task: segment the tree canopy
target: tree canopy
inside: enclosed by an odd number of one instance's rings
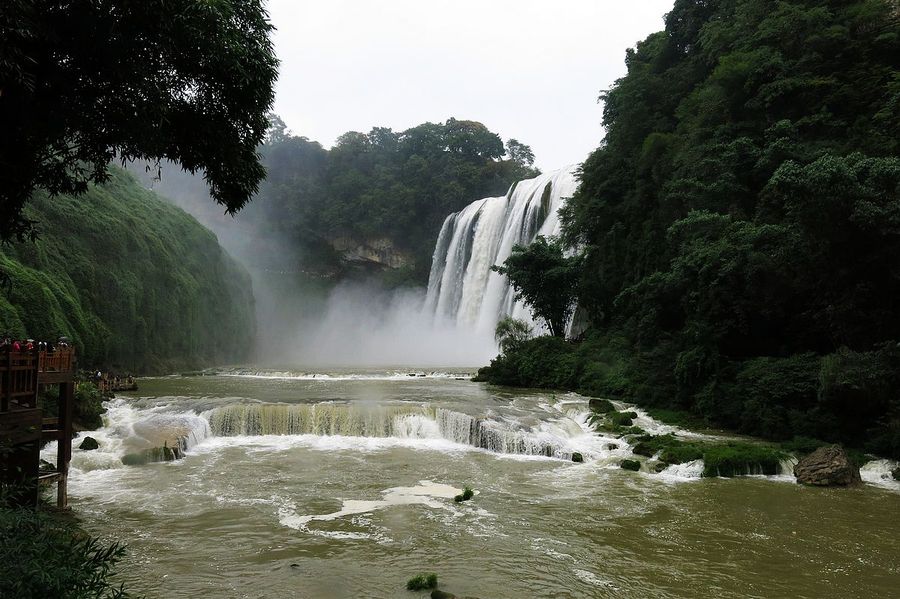
[[[515,292],[515,298],[524,302],[531,307],[534,317],[543,320],[552,335],[559,337],[565,336],[567,324],[574,310],[576,298],[576,287],[580,273],[579,268],[580,258],[576,256],[567,257],[564,253],[560,240],[538,236],[535,241],[526,246],[517,245],[513,247],[511,254],[502,266],[493,266],[492,270],[508,277]]]
[[[412,280],[421,284],[426,282],[435,240],[446,216],[483,197],[504,194],[514,181],[537,175],[529,146],[511,139],[505,148],[501,138],[478,122],[451,118],[443,123],[424,123],[399,133],[379,126],[366,133],[352,131],[342,134],[330,150],[307,138],[290,134],[279,118],[273,116],[267,143],[260,149],[268,174],[251,211],[251,215],[299,250],[297,259],[312,269],[335,266],[329,243],[337,238],[348,237],[360,242],[386,239],[413,257]]]
[[[900,13],[896,3],[883,0],[677,0],[665,21],[665,30],[653,34],[626,53],[627,74],[603,95],[606,139],[582,166],[580,189],[563,211],[565,242],[585,252],[577,296],[591,322],[590,340],[580,348],[581,388],[652,405],[692,410],[719,425],[778,439],[798,435],[853,444],[900,458],[900,309],[900,156]],[[616,347],[615,357],[596,349],[604,344]]]
[[[203,172],[213,198],[231,212],[237,211],[249,200],[266,174],[255,152],[266,131],[278,65],[270,38],[271,26],[261,0],[147,0],[139,2],[108,0],[82,0],[66,1],[6,0],[0,10],[0,125],[0,240],[33,233],[33,225],[21,211],[35,189],[43,189],[52,195],[85,193],[89,183],[107,181],[110,160],[175,160],[190,172]]]

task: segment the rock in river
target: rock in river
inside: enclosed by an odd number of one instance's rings
[[[817,449],[799,461],[794,468],[794,473],[798,483],[816,486],[846,486],[861,483],[860,469],[851,462],[846,452],[839,446],[825,446]]]
[[[95,438],[88,436],[86,436],[78,447],[83,450],[95,450],[99,448],[99,444]]]

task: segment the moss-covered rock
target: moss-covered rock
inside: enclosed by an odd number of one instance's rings
[[[412,591],[418,591],[428,589],[436,589],[438,582],[438,576],[434,573],[423,573],[413,577],[406,582],[406,589]]]
[[[900,467],[893,469],[891,473],[894,480],[899,481],[900,481]]]
[[[772,475],[781,473],[781,461],[788,457],[783,452],[771,447],[746,443],[733,442],[722,444],[712,444],[705,447],[703,453],[704,466],[703,477],[710,477],[720,476],[725,477],[754,474]]]
[[[625,427],[618,431],[620,437],[631,436],[643,436],[646,432],[645,430],[639,427],[635,426],[631,426],[629,427]]]
[[[99,449],[99,444],[96,439],[87,435],[82,441],[78,447],[83,450],[89,451]]]
[[[752,474],[760,474],[771,475],[780,473],[781,463],[787,456],[783,451],[770,446],[739,442],[709,442],[685,441],[670,434],[653,436],[648,435],[640,438],[633,448],[635,454],[647,457],[658,456],[659,461],[666,465],[680,464],[702,459],[704,463],[703,477],[727,477]]]
[[[454,499],[455,502],[459,503],[470,500],[474,495],[474,491],[470,487],[466,486],[464,489],[463,493],[455,496]]]
[[[585,461],[584,460],[583,455],[579,452],[573,452],[572,457],[572,461],[577,463],[581,463]]]
[[[698,443],[688,442],[678,439],[673,434],[652,436],[647,435],[640,438],[633,448],[634,454],[650,457],[659,454],[659,460],[668,464],[679,464],[702,458],[703,454],[703,446]]]
[[[122,457],[122,464],[129,466],[133,466],[144,465],[150,463],[175,461],[183,456],[180,450],[176,448],[174,449],[164,445],[163,447],[155,447],[139,452],[128,453]]]
[[[605,414],[616,411],[612,402],[606,399],[596,398],[591,398],[589,401],[589,409],[596,413]]]
[[[620,427],[631,427],[633,423],[633,419],[637,417],[637,413],[633,411],[628,411],[624,412],[615,412],[608,414],[608,420],[613,426]]]
[[[637,460],[625,459],[620,464],[620,468],[631,471],[639,471],[641,467],[641,462]]]

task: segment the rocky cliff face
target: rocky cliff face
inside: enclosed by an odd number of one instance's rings
[[[382,270],[406,268],[414,265],[414,261],[410,253],[398,249],[392,239],[386,238],[368,239],[364,240],[347,237],[336,237],[329,240],[331,247],[340,254],[343,261],[348,263]]]

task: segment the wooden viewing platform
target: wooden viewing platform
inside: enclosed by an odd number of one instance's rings
[[[71,447],[76,361],[74,348],[68,347],[51,351],[35,350],[18,352],[7,349],[0,350],[0,480],[13,491],[12,501],[22,505],[37,505],[38,491],[41,484],[57,483],[57,506],[64,509],[67,505],[67,479],[72,451]],[[39,403],[39,390],[50,385],[59,385],[58,416],[46,417]],[[54,472],[40,472],[40,450],[43,443],[51,440],[58,441],[57,461]]]

